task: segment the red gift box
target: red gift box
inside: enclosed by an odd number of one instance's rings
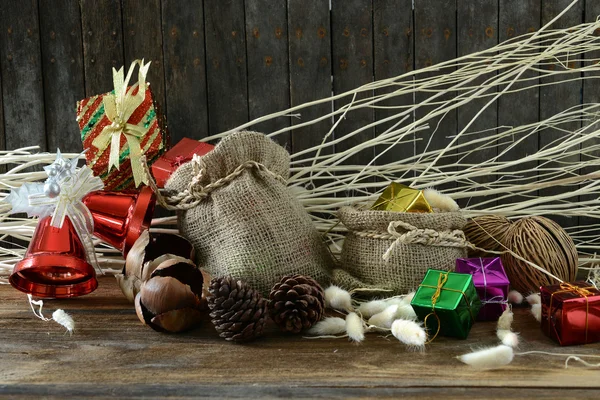
[[[582,280],[577,282],[541,287],[542,315],[541,327],[544,333],[562,345],[569,345],[591,343],[600,341],[600,291]]]
[[[201,156],[206,154],[212,150],[214,146],[210,144],[187,138],[184,138],[164,154],[152,165],[152,173],[158,187],[164,187],[169,178],[176,169],[181,165],[192,160],[194,154]]]

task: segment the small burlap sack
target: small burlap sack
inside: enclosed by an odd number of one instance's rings
[[[404,294],[417,288],[428,269],[454,270],[456,258],[466,257],[467,242],[462,229],[467,222],[460,212],[426,213],[395,212],[370,210],[360,211],[350,207],[342,207],[338,213],[338,217],[348,230],[341,254],[341,268],[334,270],[333,277],[334,283],[346,289],[367,289],[374,294],[391,295]]]
[[[301,274],[310,276],[322,284],[328,284],[333,264],[333,260],[305,209],[288,189],[285,182],[289,175],[290,157],[286,150],[261,133],[243,131],[232,134],[224,139],[209,153],[179,167],[166,184],[167,191],[171,194],[167,199],[168,203],[181,210],[178,217],[180,231],[196,248],[196,262],[214,277],[230,276],[243,280],[252,287],[266,294],[285,275]]]

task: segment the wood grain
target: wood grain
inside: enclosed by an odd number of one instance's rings
[[[0,70],[2,77],[2,91],[4,114],[5,143],[7,148],[14,149],[27,146],[38,145],[43,150],[47,150],[45,128],[45,120],[39,26],[38,15],[38,6],[36,0],[26,0],[17,2],[10,2],[4,1],[0,3],[0,26],[2,30],[0,34]]]
[[[491,48],[498,43],[498,2],[494,0],[467,0],[457,2],[457,52],[459,57]],[[491,97],[483,99],[473,100],[457,110],[458,132],[462,131],[479,112],[485,107],[483,111],[465,132],[482,132],[477,134],[457,139],[459,144],[478,138],[488,137],[496,132],[492,130],[498,126],[497,101],[489,104]],[[466,153],[477,146],[469,146],[460,149],[461,154],[458,158],[459,164],[471,164],[488,160],[497,155],[497,149],[493,147],[473,154]],[[474,177],[474,182],[483,183],[489,183],[498,178],[488,174],[488,176]],[[480,85],[490,76],[486,76],[474,81],[473,85]],[[496,205],[496,201],[492,201],[486,205],[491,207]],[[489,90],[488,94],[493,94],[497,90]],[[461,206],[466,205],[466,200]]]
[[[0,65],[0,147],[38,144],[47,149],[80,150],[80,138],[72,118],[74,100],[112,90],[111,68],[126,65],[136,57],[153,60],[149,78],[168,121],[173,143],[185,136],[199,138],[232,128],[260,115],[329,96],[377,79],[382,79],[455,57],[535,30],[566,6],[570,0],[351,0],[330,2],[321,0],[186,1],[164,0],[26,0],[1,2]],[[596,79],[505,95],[483,113],[469,131],[481,130],[493,125],[514,126],[532,123],[582,101],[595,101],[598,92]],[[319,144],[334,122],[328,119],[281,137],[282,144],[295,153]],[[431,150],[448,144],[449,138],[475,114],[483,102],[474,102],[446,116],[430,146]],[[365,109],[352,112],[340,125],[335,134],[339,136],[391,115],[397,110]],[[253,128],[269,132],[330,113],[333,104],[324,103],[301,112],[300,118],[281,118]],[[577,23],[583,18],[592,22],[600,13],[598,1],[582,0],[556,27]],[[428,136],[420,134],[420,143],[398,145],[378,159],[379,164],[424,151]],[[556,130],[524,142],[511,152],[512,159],[534,152],[557,136]],[[387,130],[388,123],[364,131],[346,146],[336,146],[338,152]],[[386,105],[406,106],[429,97],[422,94],[389,100]],[[365,163],[384,148],[353,156],[347,163]],[[415,117],[422,116],[432,108],[422,107]],[[538,163],[515,167],[519,169],[534,169]],[[338,107],[350,101],[349,97],[334,104]],[[574,219],[560,223],[571,225],[578,222]],[[495,152],[492,148],[489,154],[481,154],[482,160]],[[431,133],[438,121],[430,121]],[[482,184],[495,178],[480,178]],[[593,221],[581,217],[584,225]],[[583,157],[595,157],[584,152]]]
[[[290,92],[288,58],[287,0],[256,0],[245,3],[246,38],[247,54],[248,92],[249,120],[251,120],[278,111],[289,108],[290,100]],[[251,126],[253,130],[265,133],[271,133],[288,126],[290,122],[289,118],[280,118]],[[290,134],[284,134],[277,137],[279,143],[291,151]]]
[[[373,0],[374,40],[374,76],[375,80],[391,78],[413,71],[414,57],[414,27],[411,0]],[[399,113],[414,105],[412,93],[401,96],[397,96],[378,104],[388,107],[399,107],[394,109],[387,109],[379,108],[375,110],[375,120],[378,121]],[[382,164],[399,159],[410,157],[414,155],[414,142],[397,144],[388,150],[386,146],[382,146],[376,150],[377,155],[381,154],[376,164]],[[398,120],[380,124],[375,127],[375,134],[379,135],[391,128]],[[395,88],[391,87],[384,90],[375,90],[375,95],[391,92]],[[410,115],[409,119],[400,126],[404,126],[413,121],[414,116]]]
[[[90,96],[105,93],[113,89],[112,68],[118,69],[124,65],[122,24],[122,13],[120,0],[80,0],[82,25],[86,96]]]
[[[206,1],[204,4],[208,99],[209,121],[209,134],[215,134],[233,128],[248,121],[248,100],[244,6],[244,2],[233,0],[222,0],[220,1]]]
[[[113,277],[102,277],[97,291],[88,296],[69,300],[47,300],[44,309],[47,314],[61,307],[75,319],[77,326],[74,336],[65,335],[63,328],[52,322],[43,322],[33,316],[24,295],[5,285],[0,286],[0,329],[3,334],[0,343],[0,391],[4,396],[103,397],[113,396],[150,397],[283,397],[304,398],[393,397],[404,396],[424,398],[495,398],[500,399],[534,397],[559,399],[577,395],[587,397],[600,387],[596,371],[582,368],[574,364],[564,370],[564,358],[538,355],[517,356],[512,364],[497,371],[475,371],[457,361],[454,357],[478,347],[497,344],[494,322],[476,323],[466,341],[440,337],[423,352],[410,352],[392,337],[370,333],[362,345],[351,344],[345,339],[309,339],[283,334],[270,325],[263,339],[244,345],[228,343],[219,338],[208,320],[196,330],[183,334],[173,335],[154,332],[139,322],[131,305],[125,301]],[[517,308],[513,328],[521,334],[520,352],[533,350],[597,355],[600,344],[560,348],[541,333],[537,324],[525,308]]]
[[[151,84],[153,96],[162,112],[166,112],[165,80],[161,22],[161,0],[122,0],[124,51],[125,69],[136,59],[142,59],[146,62],[152,61],[147,80]]]
[[[48,147],[50,151],[54,151],[58,148],[65,152],[82,152],[82,145],[79,129],[75,119],[75,106],[77,101],[85,98],[85,89],[83,59],[81,17],[79,5],[75,2],[57,0],[39,1],[40,11],[40,19],[42,64],[44,75],[44,100],[46,120],[46,132],[48,139]]]
[[[437,64],[455,58],[457,53],[456,40],[457,35],[456,20],[456,2],[452,0],[423,0],[415,2],[415,68],[418,69]],[[415,143],[416,155],[429,151],[444,148],[452,140],[448,137],[455,134],[457,125],[456,111],[451,111],[443,117],[437,117],[428,121],[429,129],[417,136],[422,139]],[[419,107],[416,113],[416,118],[420,119],[435,108],[431,106]],[[416,93],[416,104],[430,97],[430,94]],[[457,157],[447,157],[445,163],[451,165],[455,163]],[[439,100],[447,100],[453,97],[453,92],[443,96],[439,96]],[[437,189],[445,189],[455,187],[454,182],[443,186]]]
[[[331,96],[332,90],[331,41],[330,18],[329,8],[326,2],[318,0],[288,0],[288,25],[290,88],[290,105],[294,106]],[[319,144],[324,132],[328,132],[332,125],[331,120],[324,120],[312,125],[295,129],[291,136],[293,152],[299,152]],[[300,118],[292,118],[292,125],[315,119],[330,112],[332,107],[331,103],[325,103],[301,111]]]
[[[349,0],[344,2],[336,1],[332,2],[331,16],[333,72],[333,88],[335,94],[339,94],[373,81],[373,43],[372,0]],[[374,121],[373,109],[363,108],[349,112],[337,127],[334,134],[336,139],[347,135],[352,132],[365,127]],[[374,128],[366,128],[354,136],[335,146],[335,151],[339,153],[374,137]],[[345,161],[346,164],[365,164],[372,160],[374,152],[371,148],[354,154]],[[350,103],[353,96],[348,96],[335,102],[336,109]],[[373,92],[364,92],[357,96],[356,101],[371,96]],[[339,114],[336,119],[341,118]]]
[[[208,117],[206,75],[203,0],[197,0],[185,3],[178,0],[162,0],[163,47],[165,68],[166,100],[168,123],[172,143],[176,143],[184,137],[199,139],[208,135]]]
[[[586,79],[583,83],[583,103],[586,104],[600,102],[600,80],[596,79]],[[592,0],[587,0],[585,4],[585,22],[594,22],[600,14],[600,2]],[[594,139],[582,143],[582,149],[581,160],[588,160],[600,156],[600,151],[587,151],[589,146],[600,144],[600,140]],[[595,223],[595,219],[591,217],[579,216],[579,226],[585,226]],[[588,58],[600,59],[600,50],[590,54]],[[595,167],[583,168],[581,173],[586,174],[595,170]],[[594,200],[596,196],[591,195],[589,196],[582,196],[580,200]],[[589,129],[600,129],[600,121]],[[600,230],[597,229],[589,234],[600,235]],[[597,76],[599,73],[586,73],[585,76]],[[600,31],[596,31],[595,35],[600,36]]]
[[[2,75],[0,72],[0,150],[4,150],[6,149],[5,138],[5,132],[4,113],[2,83]],[[4,166],[0,166],[0,173],[4,173],[6,171],[6,167]]]
[[[500,2],[499,15],[499,40],[502,42],[520,35],[540,29],[541,13],[540,0],[506,0]],[[539,88],[535,88],[515,93],[505,94],[498,99],[498,126],[515,127],[535,122],[539,120]],[[510,151],[509,155],[500,157],[500,161],[514,160],[536,152],[538,148],[539,134],[534,134]],[[513,169],[523,171],[534,171],[538,164],[534,163],[522,163]],[[523,74],[521,78],[530,78],[538,76],[537,72],[530,71]],[[536,172],[525,172],[521,175],[536,180]],[[511,88],[518,89],[525,85],[514,84]],[[507,146],[503,146],[497,149],[500,153]],[[530,195],[536,195],[533,191]],[[511,202],[516,198],[512,197]]]
[[[540,87],[540,120],[546,119],[581,103],[582,89],[582,81],[569,82],[556,84],[566,79],[572,79],[572,76],[565,75],[542,79],[541,84],[556,83],[552,85]],[[547,129],[541,132],[539,138],[539,148],[544,147],[555,141],[565,137],[565,131],[574,132],[581,127],[580,123],[561,124],[561,130],[555,129]],[[584,2],[579,2],[557,21],[552,27],[558,29],[578,25],[583,22]],[[551,20],[569,5],[572,1],[564,0],[543,0],[542,5],[542,26]],[[578,217],[569,218],[560,216],[552,216],[552,219],[564,227],[578,226]],[[541,196],[545,196],[565,193],[573,190],[573,187],[554,187],[539,191]],[[562,168],[562,163],[549,163],[543,165],[548,168]],[[580,159],[579,154],[562,161],[576,162]],[[566,66],[570,68],[579,67],[579,63],[572,63]]]

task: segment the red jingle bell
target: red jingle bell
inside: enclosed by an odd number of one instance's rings
[[[94,223],[94,235],[121,251],[125,257],[137,239],[143,231],[149,228],[154,210],[156,199],[152,189],[144,186],[140,191],[124,191],[120,192],[102,191],[95,191],[83,198],[83,202],[91,212]]]
[[[61,228],[51,227],[52,216],[47,216],[39,221],[30,244],[23,260],[16,264],[9,280],[12,286],[21,291],[39,297],[62,298],[74,297],[88,294],[95,290],[98,285],[94,268],[87,262],[85,248],[69,218],[66,217]]]

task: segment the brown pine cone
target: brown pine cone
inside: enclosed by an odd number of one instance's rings
[[[243,282],[229,277],[213,278],[209,290],[212,295],[209,299],[210,316],[215,327],[222,337],[229,341],[234,341],[238,342],[250,340],[262,334],[267,316],[267,302],[258,291],[253,289]]]
[[[270,294],[269,309],[271,317],[280,328],[285,331],[296,333],[311,327],[322,318],[325,307],[324,300],[324,292],[320,285],[313,279],[307,276],[300,275],[284,276],[281,281],[273,287]]]

